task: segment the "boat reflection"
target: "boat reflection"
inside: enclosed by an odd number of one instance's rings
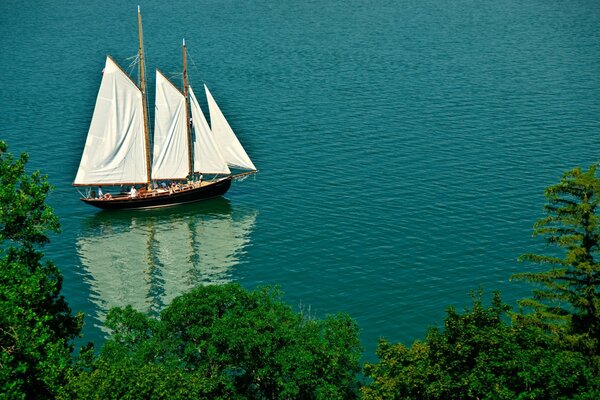
[[[248,245],[258,212],[254,210],[233,209],[227,199],[217,198],[205,202],[171,209],[116,213],[99,213],[87,220],[82,233],[77,240],[77,252],[84,270],[84,278],[90,289],[90,299],[96,308],[95,322],[102,330],[107,311],[112,307],[130,305],[140,311],[155,315],[175,297],[198,285],[221,284],[231,281],[232,269],[243,257],[244,249]]]

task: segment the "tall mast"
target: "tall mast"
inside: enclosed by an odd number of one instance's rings
[[[185,99],[186,125],[187,129],[188,149],[188,158],[189,172],[190,178],[193,174],[192,153],[192,148],[191,131],[189,115],[189,106],[188,87],[187,64],[187,60],[185,39],[183,39],[183,92]]]
[[[145,71],[145,64],[143,48],[143,40],[142,21],[140,7],[138,4],[138,22],[139,44],[139,58],[140,80],[140,87],[142,94],[144,128],[144,132],[146,152],[147,185],[151,183],[151,172],[150,149],[149,142],[148,123],[147,100],[146,88]]]

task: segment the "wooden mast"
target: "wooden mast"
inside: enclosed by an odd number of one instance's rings
[[[138,6],[138,22],[139,44],[139,57],[140,79],[140,87],[142,94],[144,128],[144,132],[146,152],[146,161],[147,185],[151,184],[151,171],[150,148],[149,143],[148,122],[147,99],[145,73],[145,64],[143,48],[143,35],[141,14],[139,4]]]
[[[188,155],[189,177],[191,178],[194,172],[193,168],[192,153],[192,148],[191,131],[189,113],[189,105],[188,86],[187,63],[186,47],[185,43],[185,39],[183,39],[183,92],[185,99],[186,125],[187,129],[188,151]]]

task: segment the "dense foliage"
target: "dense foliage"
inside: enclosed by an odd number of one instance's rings
[[[600,215],[598,215],[600,200],[600,179],[594,165],[586,171],[576,168],[566,173],[558,184],[548,187],[545,193],[548,203],[544,206],[547,216],[534,224],[534,235],[544,237],[548,244],[556,248],[556,252],[550,255],[526,254],[521,259],[552,267],[548,271],[516,274],[516,278],[530,281],[539,284],[532,299],[522,300],[521,305],[535,309],[534,319],[562,335],[561,339],[587,354],[592,362],[600,369],[600,265]]]
[[[83,367],[77,378],[71,382],[70,390],[80,398],[101,398],[106,399],[129,398],[215,398],[262,398],[349,399],[357,396],[356,375],[359,370],[360,350],[356,323],[345,315],[330,316],[322,320],[306,318],[282,302],[278,291],[266,289],[249,292],[236,285],[200,287],[175,299],[161,314],[159,319],[153,319],[130,308],[111,310],[106,323],[115,332],[103,347],[99,357]]]
[[[43,259],[43,255],[38,249],[49,241],[48,234],[59,230],[58,220],[45,201],[50,187],[45,177],[38,172],[28,175],[25,170],[28,158],[24,153],[16,160],[7,150],[6,144],[0,141],[0,350],[0,393],[9,398],[50,398],[60,393],[65,383],[65,376],[71,363],[72,339],[80,333],[81,318],[72,316],[71,311],[60,293],[62,277],[55,265]]]
[[[372,383],[362,388],[363,398],[368,399],[568,399],[574,398],[593,399],[600,393],[600,379],[587,365],[584,356],[580,353],[558,348],[555,341],[534,324],[509,323],[507,314],[509,307],[501,302],[499,294],[495,294],[491,306],[485,307],[480,293],[473,300],[473,307],[461,314],[453,308],[448,309],[443,329],[431,328],[423,342],[417,341],[410,348],[382,340],[377,349],[379,363],[365,365],[365,374],[373,379]]]

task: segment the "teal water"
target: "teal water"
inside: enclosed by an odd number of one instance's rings
[[[528,294],[530,287],[507,280],[511,274],[531,267],[516,263],[518,254],[544,248],[530,238],[532,223],[542,215],[543,188],[557,181],[565,170],[600,160],[600,7],[596,1],[481,0],[364,1],[141,1],[148,68],[175,74],[181,69],[180,42],[184,36],[191,52],[191,83],[206,82],[261,173],[234,185],[225,198],[170,210],[105,214],[82,204],[72,184],[90,121],[106,53],[125,66],[137,50],[136,1],[85,1],[24,2],[3,0],[0,4],[0,136],[14,153],[29,152],[31,168],[45,171],[56,188],[50,198],[64,229],[47,248],[47,257],[59,265],[65,277],[63,292],[74,310],[86,312],[85,340],[103,341],[102,322],[108,306],[129,304],[155,314],[176,295],[200,283],[238,282],[246,288],[279,284],[291,306],[317,316],[346,311],[359,322],[366,358],[372,358],[378,337],[410,343],[443,319],[445,306],[468,306],[470,289],[501,290],[509,304]]]

